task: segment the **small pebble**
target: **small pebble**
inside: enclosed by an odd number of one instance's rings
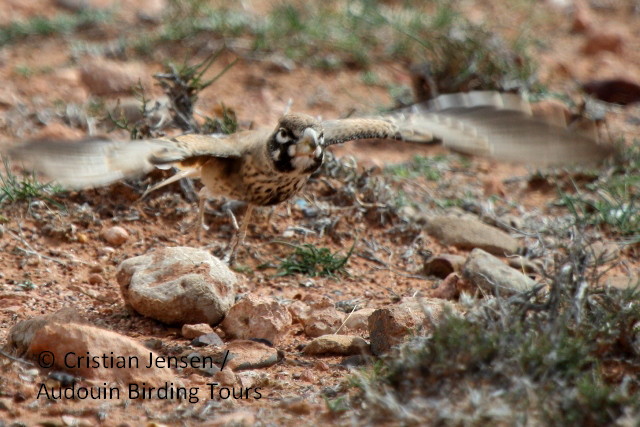
[[[105,283],[105,279],[99,274],[95,274],[95,273],[89,276],[88,280],[90,285],[97,285]]]
[[[129,237],[129,233],[123,228],[119,226],[114,226],[105,230],[101,233],[101,237],[109,244],[115,246],[119,246],[126,242]]]
[[[182,336],[187,339],[193,339],[203,335],[213,333],[213,329],[210,325],[205,323],[199,324],[186,324],[182,326],[181,333]]]
[[[215,382],[217,382],[223,386],[232,386],[237,382],[235,374],[231,369],[227,368],[219,371],[213,376]]]
[[[192,340],[191,345],[195,347],[202,347],[211,345],[219,347],[224,345],[222,339],[215,333],[211,333],[203,335],[197,337]]]

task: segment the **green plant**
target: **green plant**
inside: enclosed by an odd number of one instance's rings
[[[351,402],[351,406],[360,408],[359,414],[364,420],[387,421],[410,424],[476,425],[529,423],[549,425],[606,425],[618,423],[627,416],[640,416],[640,382],[636,374],[640,368],[640,329],[639,287],[623,291],[599,286],[598,266],[587,268],[584,263],[587,247],[581,237],[585,231],[572,230],[575,237],[563,250],[564,256],[556,256],[556,269],[547,273],[548,293],[541,288],[506,299],[489,297],[482,300],[461,297],[461,304],[469,308],[465,314],[447,313],[428,336],[416,336],[383,358],[383,364],[358,375],[350,384],[361,391]]]
[[[0,174],[0,203],[14,203],[19,201],[35,199],[41,199],[60,206],[59,203],[55,202],[50,196],[63,190],[60,186],[50,183],[40,183],[34,173],[24,175],[20,177],[12,173],[8,159],[3,156],[2,160],[5,172]]]
[[[311,277],[322,276],[326,276],[333,277],[339,274],[345,273],[345,267],[355,247],[356,241],[345,256],[339,256],[338,253],[333,253],[327,248],[319,248],[310,244],[298,245],[294,245],[284,242],[277,242],[279,243],[291,246],[296,250],[279,264],[277,276],[284,276],[298,274],[303,274]]]
[[[637,146],[625,147],[619,154],[618,164],[614,167],[610,173],[604,174],[599,178],[583,186],[572,181],[573,192],[560,191],[560,197],[557,204],[566,207],[574,218],[575,223],[603,227],[611,233],[625,237],[631,242],[640,242],[640,150]]]
[[[33,36],[49,36],[61,34],[68,34],[92,26],[98,25],[107,22],[111,19],[111,12],[90,8],[86,8],[75,14],[60,14],[50,17],[36,16],[25,21],[16,21],[4,26],[0,27],[0,46],[17,42],[25,38]]]
[[[441,180],[443,170],[448,167],[449,157],[444,155],[440,155],[431,157],[415,155],[411,161],[412,162],[387,167],[385,171],[401,179],[423,177],[428,180],[433,181]]]
[[[222,49],[194,65],[188,65],[186,62],[179,66],[170,63],[166,67],[166,72],[157,74],[154,76],[169,98],[171,105],[171,111],[176,125],[185,131],[200,132],[199,126],[193,118],[194,106],[198,99],[199,93],[214,83],[236,63],[237,59],[226,66],[212,78],[205,80],[204,75],[222,53]],[[236,129],[238,125],[231,122],[231,116],[227,114],[225,109],[223,121],[226,130]]]

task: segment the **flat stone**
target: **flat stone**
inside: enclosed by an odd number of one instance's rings
[[[68,307],[50,314],[39,316],[21,321],[11,328],[8,339],[8,343],[9,347],[14,349],[19,355],[25,354],[30,346],[36,333],[45,326],[50,324],[59,323],[65,324],[70,322],[79,323],[85,323],[86,321],[75,308]]]
[[[517,292],[525,292],[534,288],[537,284],[537,282],[513,268],[507,265],[498,258],[480,249],[474,249],[470,254],[464,267],[463,274],[466,279],[474,285],[489,293],[506,296],[511,295]]]
[[[97,379],[104,381],[118,381],[124,384],[141,383],[161,385],[175,381],[175,372],[169,368],[163,368],[153,365],[148,368],[151,357],[155,361],[159,356],[132,339],[114,332],[87,325],[83,325],[72,323],[51,323],[44,326],[37,331],[28,349],[28,354],[35,358],[41,367],[46,367],[44,363],[84,378]],[[85,357],[89,356],[98,358],[91,360],[91,364],[84,363],[77,357],[68,357],[73,354]],[[118,366],[119,360],[125,364]]]
[[[315,338],[304,348],[303,353],[309,355],[319,355],[323,354],[342,355],[353,355],[365,353],[365,354],[369,353],[369,344],[362,338],[358,336],[348,335],[336,335],[332,334]]]
[[[344,322],[345,330],[352,333],[357,333],[368,332],[368,324],[369,318],[373,313],[377,309],[373,308],[363,308],[347,315],[347,318]]]
[[[493,254],[502,255],[515,253],[518,249],[519,245],[517,240],[501,230],[495,227],[485,224],[475,217],[470,215],[461,215],[461,216],[450,214],[451,215],[437,216],[427,218],[425,227],[427,232],[432,236],[439,240],[441,244],[454,246],[459,248],[468,250],[476,248],[480,248]]]
[[[224,351],[229,351],[229,355],[227,359],[227,366],[234,371],[265,368],[273,365],[278,362],[278,353],[276,349],[265,344],[249,340],[237,340],[231,342],[225,347]]]

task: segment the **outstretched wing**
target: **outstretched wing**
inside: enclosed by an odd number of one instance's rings
[[[249,150],[252,144],[261,137],[265,138],[264,131],[256,130],[239,132],[231,135],[215,135],[187,134],[178,136],[171,138],[165,138],[155,141],[164,143],[171,142],[172,144],[165,146],[162,150],[154,151],[149,159],[153,164],[157,165],[177,163],[182,163],[189,165],[193,163],[198,159],[204,159],[213,157],[220,158],[236,158],[240,157]]]
[[[173,164],[187,168],[195,167],[208,158],[215,157],[229,158],[241,156],[243,143],[236,138],[201,135],[183,135],[174,138],[166,139],[122,141],[95,138],[72,142],[40,140],[26,143],[13,148],[9,153],[12,159],[21,162],[25,167],[34,169],[66,188],[77,189],[103,186],[122,179],[134,177],[148,172],[157,166]]]
[[[548,166],[597,163],[611,154],[611,147],[600,144],[591,136],[532,116],[530,105],[518,95],[492,92],[472,92],[463,94],[443,95],[427,103],[419,104],[399,112],[382,117],[396,126],[401,139],[419,142],[431,142],[435,139],[442,141],[444,146],[463,153],[487,156],[501,160],[519,162],[537,166]]]
[[[396,139],[400,137],[398,130],[398,126],[388,120],[372,118],[356,118],[352,119],[344,119],[323,121],[322,126],[324,130],[324,146],[343,143],[352,140],[365,139]]]

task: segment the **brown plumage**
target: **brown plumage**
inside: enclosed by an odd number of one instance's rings
[[[148,190],[153,190],[184,177],[200,177],[204,185],[201,196],[200,217],[202,221],[204,199],[208,196],[224,196],[249,203],[235,248],[243,238],[253,206],[281,203],[296,194],[320,166],[327,146],[358,139],[399,139],[418,142],[430,142],[437,139],[454,150],[540,166],[574,163],[591,163],[600,160],[610,152],[587,136],[531,117],[529,105],[518,96],[491,92],[473,92],[466,94],[444,95],[433,101],[380,117],[319,121],[305,114],[289,114],[282,117],[275,128],[239,132],[228,136],[204,135],[189,135],[151,140],[119,142],[93,138],[75,143],[55,141],[35,141],[17,147],[9,153],[66,187],[76,189],[99,186],[147,172],[156,167],[177,166],[181,172]]]

